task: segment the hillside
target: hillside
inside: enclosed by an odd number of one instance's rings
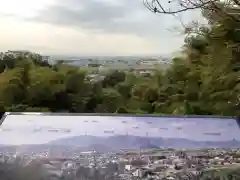
[[[1,54],[0,69],[0,92],[1,112],[8,111],[36,111],[92,113],[121,113],[144,114],[159,114],[182,115],[190,114],[205,115],[240,116],[240,85],[239,46],[238,33],[235,29],[239,29],[232,19],[221,19],[216,22],[207,26],[201,24],[195,25],[186,31],[186,37],[180,54],[170,60],[167,69],[162,63],[160,66],[149,69],[145,66],[137,69],[132,68],[125,70],[121,69],[120,65],[116,66],[114,71],[111,67],[106,67],[103,74],[102,69],[97,66],[93,68],[79,67],[59,61],[55,64],[48,63],[41,55],[28,52],[19,55],[7,52]],[[132,59],[132,57],[124,57],[124,63],[128,64]],[[141,61],[140,57],[134,57],[134,61]],[[122,57],[117,57],[120,63]],[[104,57],[108,61],[108,57]]]

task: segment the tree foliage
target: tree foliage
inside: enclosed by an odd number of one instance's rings
[[[145,76],[135,72],[111,71],[107,74],[104,73],[105,78],[92,81],[87,70],[78,67],[65,64],[61,62],[54,65],[50,65],[33,56],[21,57],[15,57],[5,53],[0,63],[0,99],[2,110],[11,111],[39,111],[93,113],[144,113],[167,114],[184,115],[188,114],[209,115],[240,115],[240,54],[238,48],[232,48],[238,46],[239,38],[238,40],[239,32],[235,30],[239,27],[234,20],[226,16],[211,23],[207,26],[193,26],[192,30],[187,34],[181,55],[172,59],[172,63],[170,67],[163,70],[155,69],[151,75]]]

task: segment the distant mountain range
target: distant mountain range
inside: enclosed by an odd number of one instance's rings
[[[123,135],[104,137],[91,136],[87,135],[89,136],[79,136],[52,141],[48,144],[55,145],[60,145],[64,144],[70,146],[74,146],[87,147],[93,145],[106,145],[113,149],[117,150],[122,149],[137,149],[141,147],[142,148],[159,148],[162,140],[162,138],[151,138],[136,136],[129,136]]]
[[[179,138],[173,138],[151,137],[129,136],[123,135],[120,135],[116,136],[105,137],[87,136],[79,136],[62,139],[52,141],[48,144],[55,145],[63,145],[74,146],[87,147],[92,145],[93,144],[105,145],[111,148],[116,150],[121,149],[136,149],[140,148],[140,147],[144,149],[165,147],[176,148],[205,148],[214,147],[225,148],[229,147],[232,148],[239,147],[240,149],[240,142],[236,140],[226,141],[196,141],[187,139]]]
[[[192,149],[199,148],[240,148],[240,142],[236,140],[226,141],[197,141],[179,138],[144,137],[134,136],[128,136],[121,135],[117,136],[104,137],[88,136],[79,136],[67,138],[60,139],[52,141],[46,144],[38,145],[32,145],[10,146],[0,146],[0,151],[7,151],[30,152],[41,152],[46,150],[50,150],[53,154],[56,153],[66,151],[76,152],[80,150],[81,151],[89,151],[94,150],[99,152],[103,152],[118,151],[121,149],[139,149],[140,147],[143,149],[166,148],[173,148],[177,149],[182,148]]]

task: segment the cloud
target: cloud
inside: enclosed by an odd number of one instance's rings
[[[78,0],[59,0],[56,4],[49,7],[39,12],[39,14],[32,20],[39,21],[49,23],[57,25],[61,25],[76,28],[84,28],[92,31],[96,33],[121,33],[134,34],[140,36],[146,36],[148,37],[161,36],[162,32],[170,34],[167,29],[175,23],[179,22],[171,16],[158,16],[148,11],[144,6],[141,0]]]
[[[1,32],[0,36],[1,40],[0,45],[0,50],[3,51],[10,49],[28,49],[46,54],[52,54],[81,55],[86,54],[93,55],[139,55],[162,54],[167,54],[178,51],[183,42],[183,36],[179,36],[178,32],[168,31],[173,27],[180,26],[179,20],[170,15],[159,15],[151,13],[143,4],[141,0],[41,0],[45,2],[41,6],[33,0],[23,0],[18,4],[19,8],[12,9],[11,3],[6,3],[0,8]],[[196,17],[192,11],[189,17]],[[185,16],[183,18],[186,22],[190,19]],[[10,0],[17,3],[20,0]]]

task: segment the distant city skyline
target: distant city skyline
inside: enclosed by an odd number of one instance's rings
[[[88,116],[45,116],[37,115],[39,116],[31,115],[8,115],[1,126],[0,139],[0,144],[16,145],[25,144],[40,144],[61,138],[85,135],[99,136],[126,135],[170,138],[183,138],[198,141],[227,141],[235,139],[240,141],[240,132],[236,120],[232,119],[204,118],[190,118],[142,117],[134,117]],[[59,129],[59,132],[52,132]],[[50,132],[47,130],[53,130]]]

